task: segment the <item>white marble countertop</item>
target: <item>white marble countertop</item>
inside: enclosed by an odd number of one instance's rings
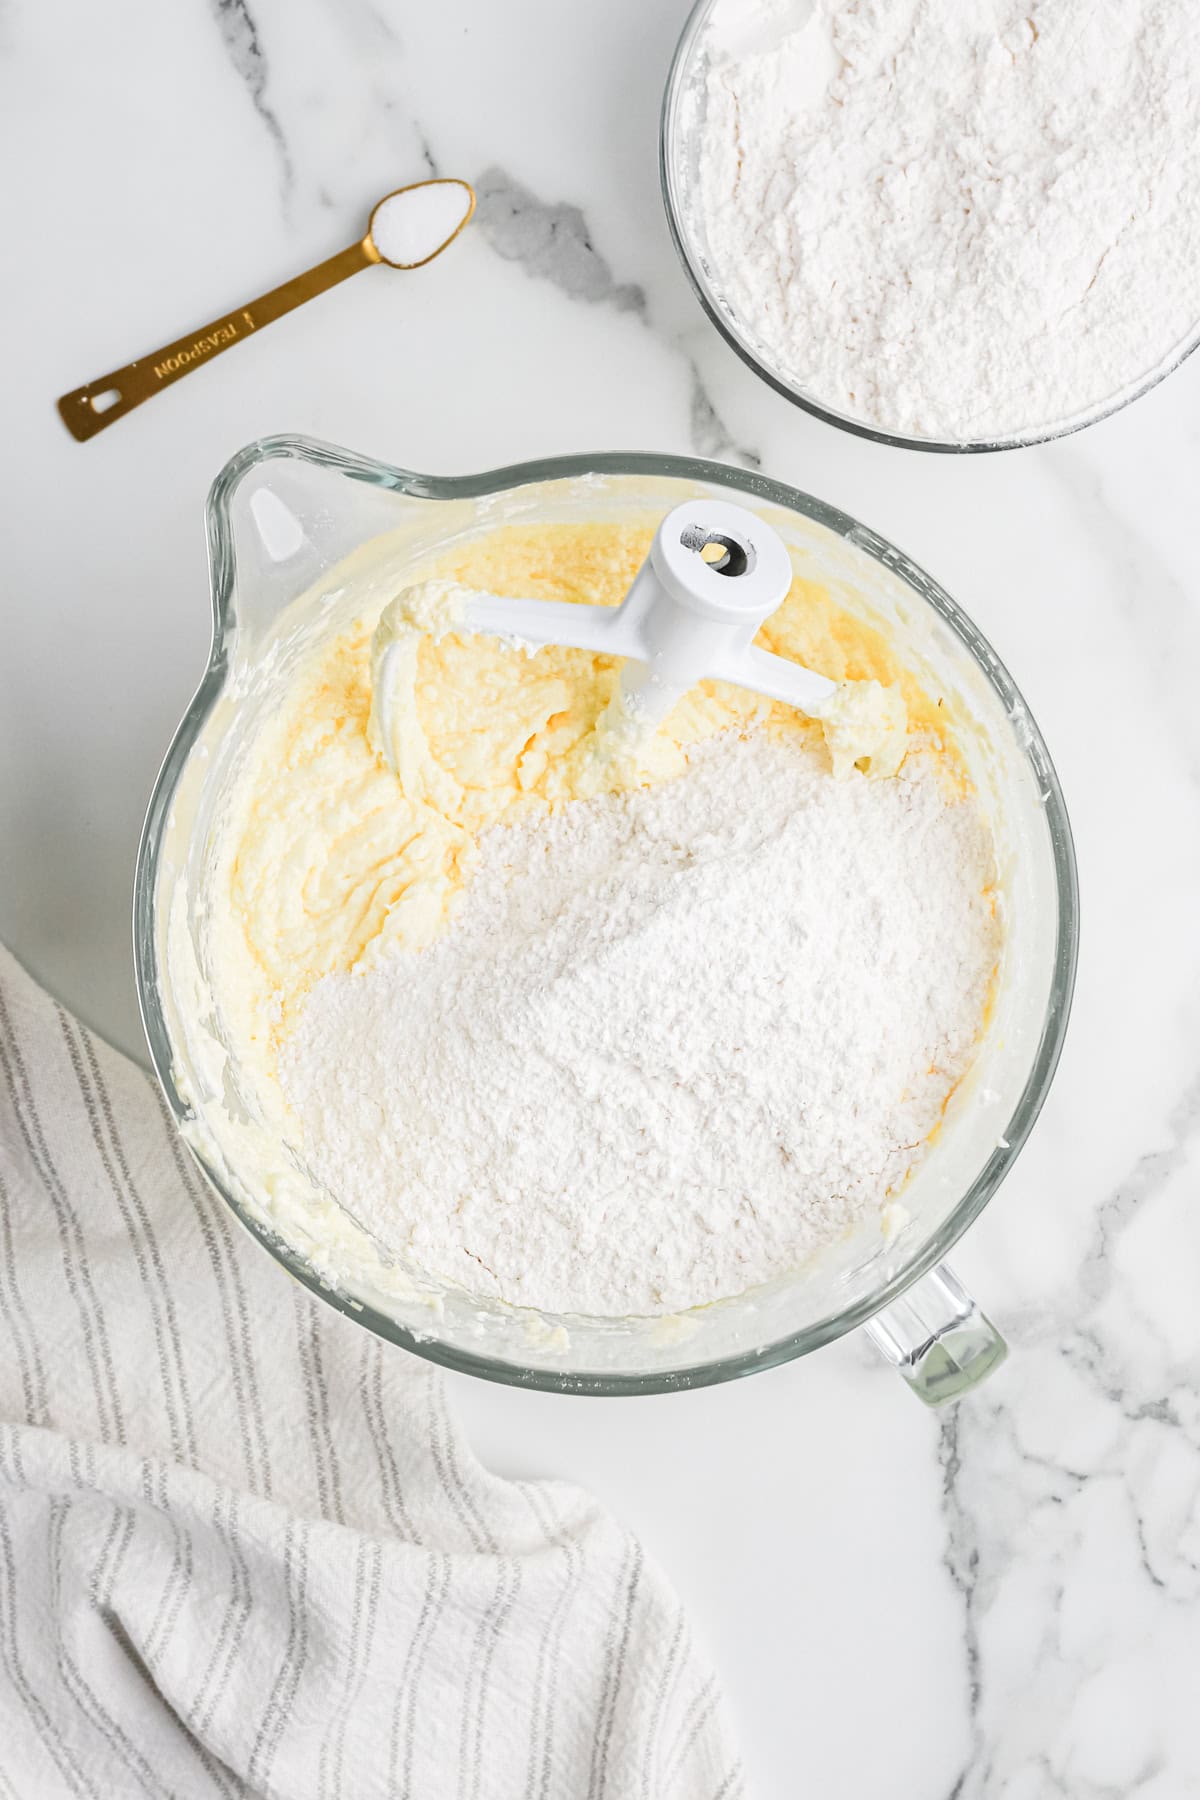
[[[419,5],[409,0],[213,0],[204,5],[41,6],[22,0],[0,26],[6,392],[3,634],[0,638],[0,935],[87,1020],[139,1052],[128,948],[131,870],[142,813],[158,761],[204,662],[209,624],[201,505],[212,474],[246,440],[294,428],[412,467],[455,473],[560,450],[661,449],[751,462],[854,513],[903,546],[965,604],[1017,675],[1057,759],[1078,839],[1085,923],[1078,1002],[1062,1068],[1032,1143],[956,1259],[1012,1342],[1010,1363],[977,1395],[940,1418],[926,1413],[857,1341],[723,1389],[653,1400],[573,1401],[454,1381],[475,1444],[499,1469],[579,1478],[631,1520],[686,1599],[728,1686],[755,1793],[902,1800],[1200,1796],[1200,1206],[1200,540],[1195,529],[1200,357],[1119,417],[1056,445],[993,458],[940,458],[875,447],[804,417],[746,371],[704,321],[671,250],[656,188],[659,93],[687,0],[613,0],[589,10],[544,0]],[[351,241],[374,197],[430,168],[478,181],[481,219],[452,255],[415,277],[371,273],[282,322],[83,447],[70,441],[53,408],[55,395],[220,313]]]

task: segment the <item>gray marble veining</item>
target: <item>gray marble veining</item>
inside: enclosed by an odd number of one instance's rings
[[[582,209],[572,204],[543,201],[499,167],[491,167],[475,177],[478,227],[497,254],[520,265],[528,275],[551,282],[570,298],[645,316],[646,302],[643,290],[634,283],[618,282],[605,258],[595,248]]]
[[[255,22],[246,0],[211,0],[212,11],[231,62],[246,87],[254,108],[275,146],[279,156],[282,194],[286,201],[293,184],[294,177],[286,141],[279,120],[267,100],[267,66]]]

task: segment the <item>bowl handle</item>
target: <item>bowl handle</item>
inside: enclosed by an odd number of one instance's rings
[[[941,1263],[912,1285],[894,1302],[872,1317],[863,1328],[886,1361],[898,1370],[912,1390],[926,1405],[936,1406],[958,1398],[997,1369],[1007,1356],[1006,1342],[948,1266]]]

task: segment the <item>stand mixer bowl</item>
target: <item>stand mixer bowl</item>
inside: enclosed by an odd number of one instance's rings
[[[1048,751],[1013,681],[977,628],[931,578],[875,533],[819,501],[758,475],[698,459],[621,454],[555,459],[454,479],[396,469],[301,437],[276,437],[246,447],[219,474],[207,503],[214,632],[209,664],[165,759],[149,807],[137,864],[134,928],[137,989],[154,1067],[183,1136],[210,1183],[243,1224],[299,1281],[367,1329],[436,1362],[510,1385],[613,1396],[718,1383],[806,1354],[861,1325],[924,1401],[953,1399],[999,1365],[1005,1344],[941,1260],[996,1191],[1032,1128],[1056,1068],[1069,1012],[1077,948],[1077,881],[1068,818]],[[290,665],[322,635],[392,597],[413,566],[455,542],[513,523],[651,519],[698,497],[736,502],[765,518],[785,542],[797,571],[827,587],[838,602],[901,639],[913,673],[942,694],[996,836],[1006,936],[990,1019],[975,1066],[950,1101],[943,1124],[888,1221],[834,1246],[781,1280],[672,1319],[548,1317],[414,1277],[343,1213],[245,1096],[206,983],[204,868],[240,748]]]

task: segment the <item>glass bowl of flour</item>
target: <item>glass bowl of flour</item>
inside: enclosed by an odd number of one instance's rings
[[[1010,676],[974,625],[936,582],[870,529],[817,500],[755,474],[704,461],[636,454],[564,458],[447,480],[392,467],[305,439],[280,437],[247,447],[217,477],[207,510],[215,628],[210,663],[164,762],[147,817],[136,878],[134,957],[152,1061],[185,1141],[217,1193],[277,1260],[326,1301],[377,1334],[440,1363],[503,1382],[563,1392],[627,1395],[724,1381],[809,1352],[861,1325],[925,1400],[949,1399],[996,1366],[1004,1344],[941,1260],[1001,1184],[1037,1117],[1059,1057],[1073,985],[1077,931],[1076,879],[1067,815],[1046,747]],[[887,1202],[837,1214],[837,1229],[766,1279],[693,1305],[670,1305],[672,1169],[661,1182],[667,1251],[651,1307],[634,1265],[627,1308],[601,1289],[593,1313],[534,1303],[578,1252],[603,1148],[577,1142],[579,1208],[558,1251],[535,1266],[540,1237],[513,1255],[522,1219],[494,1235],[483,1261],[507,1258],[497,1286],[432,1271],[418,1241],[398,1252],[370,1205],[384,1147],[377,1093],[355,1093],[353,1033],[316,1039],[307,1104],[315,1124],[356,1105],[361,1205],[338,1192],[306,1140],[297,1140],[253,1044],[277,1024],[277,1006],[259,995],[247,1010],[229,971],[244,949],[226,933],[231,840],[239,892],[266,895],[254,926],[280,954],[321,960],[314,932],[346,895],[355,920],[361,911],[345,856],[367,839],[403,856],[395,777],[353,741],[337,650],[348,630],[367,629],[429,558],[465,563],[500,539],[543,568],[547,534],[594,572],[621,534],[700,496],[734,501],[764,519],[786,544],[798,589],[847,635],[884,643],[955,740],[989,847],[989,904],[1002,927],[989,968],[985,1021],[918,1162]],[[772,746],[732,735],[729,764],[718,762],[727,732],[697,771],[632,796],[650,858],[630,857],[628,833],[589,839],[562,810],[554,845],[511,831],[521,857],[590,857],[648,903],[627,944],[661,946],[635,962],[661,1010],[692,983],[710,982],[735,1061],[760,1004],[776,1005],[780,988],[756,962],[755,938],[765,932],[779,974],[829,929],[857,920],[849,953],[871,1022],[881,901],[868,876],[839,877],[788,944],[789,864],[771,860],[781,834],[768,819],[747,867],[736,833],[777,782]],[[454,1090],[471,1046],[455,1034],[423,1070],[408,1060],[416,1036],[438,1018],[442,957],[473,949],[468,926],[390,968],[369,1032],[409,1109],[413,1174],[465,1103],[485,1122],[512,1099],[505,1066],[488,1063],[477,1095]],[[825,784],[816,838],[798,841],[801,861],[841,868],[847,819],[872,814],[899,857],[938,819],[887,812],[902,790],[862,776]],[[543,863],[497,944],[483,919],[483,984],[467,989],[466,1037],[495,1044],[511,1023],[490,975],[531,931],[554,871]],[[460,663],[451,683],[463,709],[450,734],[468,755],[490,732],[513,736],[501,715],[514,683]],[[513,1055],[534,1039],[550,1053],[588,995],[559,975],[513,1010]],[[721,906],[721,858],[733,870],[740,929],[715,973],[688,932],[703,910]],[[543,1089],[524,1095],[523,1136],[560,1149],[572,1096],[548,1065]],[[672,849],[690,820],[717,849],[681,911]],[[946,903],[937,884],[955,870],[929,848],[910,875],[914,931]],[[331,833],[324,837],[310,755],[353,758]],[[954,991],[955,968],[922,974],[939,945],[921,951],[896,1017]],[[738,1138],[738,1077],[700,1139],[714,1166]],[[642,1105],[644,1079],[621,1091],[625,1071],[610,1055],[594,1092]],[[300,1021],[319,1017],[318,993],[354,1007],[354,990],[335,977],[312,991]],[[261,845],[274,845],[287,878],[282,889],[262,888]],[[553,668],[544,707],[555,730],[567,704]],[[686,1051],[659,1018],[646,1021],[667,1056]],[[617,994],[636,1057],[637,995]],[[872,1054],[882,1082],[895,1081],[882,1038]],[[252,814],[261,826],[254,849],[233,822]],[[290,707],[299,716],[299,739],[277,736]],[[284,793],[291,811],[266,815],[264,796]],[[488,888],[487,858],[462,904]],[[792,1144],[801,1161],[812,1133],[803,1125]],[[687,1076],[663,1084],[673,1106]],[[388,928],[405,912],[387,902]]]
[[[976,8],[935,0],[699,0],[683,31],[666,87],[661,128],[661,181],[672,237],[701,304],[732,347],[776,390],[825,421],[884,443],[948,453],[1021,447],[1075,431],[1120,409],[1171,372],[1200,340],[1200,18],[1189,0],[1158,0],[1116,15],[1085,0]]]

